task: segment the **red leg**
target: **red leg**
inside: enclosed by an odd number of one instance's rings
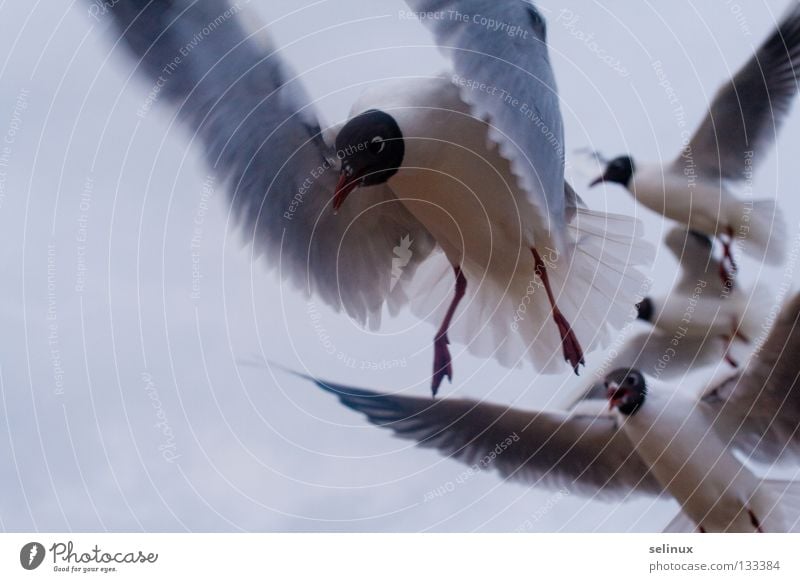
[[[734,285],[736,275],[738,271],[738,267],[736,263],[731,249],[734,239],[734,232],[731,227],[727,227],[724,235],[720,234],[718,238],[723,247],[723,255],[721,260],[719,269],[722,282],[727,289],[732,290]]]
[[[750,518],[751,523],[756,530],[757,533],[764,533],[759,520],[757,518],[751,509],[748,508],[748,514]]]
[[[739,330],[739,324],[735,319],[732,323],[732,331],[730,335],[722,336],[726,343],[724,358],[732,367],[737,368],[739,367],[739,363],[730,356],[730,349],[735,339],[738,338],[743,342],[749,344],[750,342],[749,338]]]
[[[432,382],[431,387],[433,396],[435,397],[441,383],[446,376],[452,382],[452,366],[451,357],[448,346],[449,340],[447,335],[452,318],[459,303],[465,294],[467,282],[459,266],[454,266],[454,270],[456,279],[454,296],[434,340],[434,360]]]
[[[551,307],[554,321],[558,328],[560,335],[565,359],[571,364],[576,374],[578,374],[579,366],[585,364],[582,349],[570,325],[558,308],[550,285],[546,267],[539,254],[535,248],[531,248],[534,259],[536,275],[540,278],[545,288]]]
[[[729,344],[726,348],[724,355],[724,358],[727,363],[734,368],[738,368],[739,366],[738,361],[733,358],[730,354],[729,349]]]

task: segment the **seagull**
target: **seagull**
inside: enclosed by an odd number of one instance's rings
[[[768,315],[768,292],[759,285],[747,291],[738,286],[732,287],[716,277],[721,262],[714,258],[712,240],[705,235],[678,225],[669,231],[664,240],[666,246],[680,263],[681,274],[677,282],[666,294],[645,297],[637,306],[638,319],[649,323],[674,340],[674,349],[670,352],[697,353],[697,345],[682,345],[686,338],[711,343],[721,340],[726,346],[722,355],[727,362],[734,367],[739,366],[730,349],[735,342],[749,347]]]
[[[342,404],[366,416],[370,422],[469,465],[491,456],[490,466],[506,478],[552,489],[566,488],[590,498],[621,501],[636,496],[671,496],[679,502],[686,520],[699,532],[777,532],[797,530],[800,523],[800,482],[764,479],[751,468],[751,462],[766,464],[798,463],[800,451],[800,367],[795,360],[800,346],[800,294],[784,306],[767,338],[743,368],[709,375],[687,386],[653,379],[635,368],[619,368],[605,375],[601,394],[604,409],[590,414],[575,407],[568,411],[528,411],[486,402],[451,398],[440,400],[380,393],[312,379],[321,388],[336,395]],[[495,455],[489,455],[511,435],[514,442]]]
[[[800,514],[790,516],[782,510],[782,489],[788,488],[788,484],[774,484],[761,479],[736,457],[725,436],[717,433],[712,428],[720,411],[719,401],[700,400],[683,390],[670,391],[668,387],[649,380],[637,369],[618,369],[606,377],[609,403],[618,424],[654,477],[680,504],[683,512],[696,526],[699,532],[788,532],[795,526]]]
[[[475,19],[422,19],[453,64],[449,74],[381,82],[363,93],[346,121],[324,132],[299,81],[263,34],[248,35],[233,7],[224,0],[156,2],[142,0],[117,4],[109,13],[124,43],[139,60],[139,70],[159,87],[157,97],[178,107],[178,116],[202,144],[211,167],[226,178],[232,207],[258,250],[292,282],[374,329],[385,306],[393,313],[412,301],[408,284],[396,285],[398,273],[405,284],[427,260],[444,254],[453,275],[453,292],[434,337],[431,388],[435,397],[442,381],[453,377],[450,335],[466,343],[473,352],[493,356],[509,367],[529,359],[543,374],[563,371],[562,357],[576,373],[585,361],[584,352],[603,345],[631,316],[644,278],[636,267],[650,262],[652,251],[642,240],[640,224],[631,218],[590,211],[564,179],[564,135],[555,80],[548,56],[545,21],[529,2],[453,1],[448,5],[464,14],[519,24],[527,34],[512,37],[495,33]],[[424,14],[442,9],[441,2],[408,0],[410,8]],[[402,270],[392,260],[405,240]],[[183,50],[198,33],[204,38],[189,51]],[[422,285],[421,295],[432,296],[429,286]],[[216,23],[213,32],[205,35],[209,22]]]
[[[785,227],[773,200],[747,200],[737,197],[737,188],[747,187],[758,164],[765,158],[797,91],[797,71],[800,66],[800,3],[794,0],[778,26],[737,74],[719,90],[703,122],[676,160],[666,165],[640,163],[628,155],[618,157],[607,163],[604,173],[590,184],[617,183],[628,189],[639,203],[694,230],[716,238],[722,243],[724,261],[720,264],[720,278],[731,286],[737,269],[731,246],[738,239],[744,243],[743,250],[768,264],[780,264],[784,258]]]

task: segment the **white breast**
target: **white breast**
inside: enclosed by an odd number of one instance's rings
[[[761,511],[763,505],[755,499],[758,495],[758,479],[734,457],[717,435],[710,430],[710,422],[703,404],[686,395],[651,391],[641,409],[623,421],[623,429],[636,447],[637,452],[651,467],[656,478],[681,504],[684,512],[706,531],[754,531],[747,510],[754,507],[756,511]]]
[[[731,337],[739,327],[741,316],[744,310],[739,292],[734,290],[729,297],[721,297],[715,292],[716,286],[709,291],[708,281],[699,280],[689,293],[679,293],[674,291],[665,297],[658,299],[655,304],[656,310],[653,317],[653,323],[667,333],[679,338],[683,336],[707,338],[711,340],[720,337]]]
[[[649,249],[639,241],[641,233],[635,220],[582,209],[573,211],[569,225],[550,221],[550,212],[521,189],[509,163],[489,136],[489,125],[474,117],[460,97],[458,88],[445,77],[410,81],[406,79],[382,85],[369,92],[355,105],[353,114],[371,108],[383,110],[396,119],[404,138],[405,153],[401,169],[387,182],[397,196],[436,239],[453,265],[459,265],[467,278],[467,291],[448,335],[452,340],[465,342],[475,355],[496,357],[504,365],[518,365],[529,358],[541,373],[565,371],[563,347],[541,279],[534,272],[534,246],[543,260],[555,298],[585,352],[610,341],[611,330],[621,328],[633,312],[632,307],[638,300],[643,278],[635,265],[650,262]],[[441,319],[452,293],[452,274],[420,282],[420,301],[412,301],[412,310],[421,317]]]
[[[527,196],[519,187],[508,162],[488,136],[488,125],[472,116],[467,105],[460,99],[457,88],[446,79],[436,78],[384,86],[375,94],[368,94],[367,99],[375,102],[397,120],[403,134],[406,148],[403,166],[389,183],[397,195],[434,236],[454,263],[469,263],[483,271],[489,265],[506,270],[523,260],[527,270],[531,267],[530,246],[548,246],[547,221],[527,200]],[[523,248],[527,256],[518,256]]]
[[[712,235],[725,228],[728,224],[720,224],[719,217],[727,217],[729,213],[727,208],[731,194],[720,188],[718,183],[706,181],[700,176],[687,176],[676,171],[669,166],[651,165],[637,166],[631,185],[631,190],[638,201],[652,210],[671,219],[686,225],[695,230]]]

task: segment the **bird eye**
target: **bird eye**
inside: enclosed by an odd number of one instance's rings
[[[625,384],[632,386],[634,385],[636,381],[634,377],[631,376],[627,376],[625,380]]]
[[[370,149],[375,153],[381,153],[384,149],[386,144],[383,138],[378,135],[371,140],[371,144]]]

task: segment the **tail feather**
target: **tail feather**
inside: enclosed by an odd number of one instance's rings
[[[744,253],[764,263],[772,265],[781,265],[786,259],[786,225],[775,200],[769,199],[764,199],[742,204],[738,212],[737,219],[740,225],[738,231],[734,236],[741,240]]]
[[[665,533],[691,533],[699,531],[696,525],[682,510],[679,510],[677,514],[665,527],[662,531]]]
[[[767,479],[761,482],[760,487],[769,490],[778,501],[777,505],[773,509],[773,521],[779,521],[783,523],[783,527],[778,528],[780,531],[788,533],[796,533],[800,532],[800,481],[782,480]]]
[[[566,234],[573,247],[558,255],[547,269],[558,307],[570,323],[585,352],[606,346],[615,335],[614,331],[623,328],[635,315],[634,306],[647,291],[646,279],[638,267],[652,264],[653,248],[643,241],[640,222],[631,218],[578,208]],[[493,357],[506,367],[518,366],[528,359],[540,373],[559,373],[569,369],[564,360],[560,336],[553,320],[551,307],[541,281],[534,273],[532,257],[530,263],[522,262],[511,275],[494,281],[486,271],[467,262],[462,266],[468,281],[466,294],[455,316],[449,335],[453,342],[466,344],[470,352],[480,357]],[[452,279],[432,278],[420,287],[426,292],[411,303],[414,313],[437,324],[443,316],[452,292]]]

